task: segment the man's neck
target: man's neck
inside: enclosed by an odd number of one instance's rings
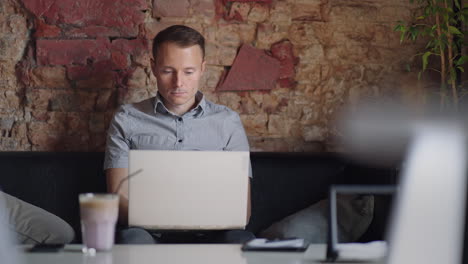
[[[193,109],[197,105],[197,101],[195,99],[191,104],[189,103],[182,105],[174,105],[170,104],[163,98],[162,97],[162,101],[167,109],[171,112],[179,116],[181,116]]]

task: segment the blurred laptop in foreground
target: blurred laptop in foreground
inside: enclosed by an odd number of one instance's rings
[[[345,136],[342,142],[353,158],[375,163],[393,162],[404,157],[399,189],[394,206],[388,234],[389,248],[387,263],[463,263],[463,250],[465,219],[466,195],[466,145],[467,125],[462,113],[448,114],[432,109],[416,112],[395,104],[376,103],[359,108],[356,112],[341,116],[341,130]]]

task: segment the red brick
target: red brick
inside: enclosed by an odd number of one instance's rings
[[[70,80],[80,80],[87,79],[91,77],[93,72],[93,68],[88,66],[78,65],[70,65],[68,66],[67,67],[67,75]]]
[[[40,19],[36,19],[36,28],[35,35],[34,33],[35,38],[54,38],[58,37],[61,33],[61,29],[54,25],[49,25],[45,23]]]
[[[110,58],[110,54],[108,49],[109,41],[104,39],[100,39],[96,40],[38,40],[36,48],[37,60],[40,65],[62,65],[79,64],[86,65],[90,59],[93,62],[111,59]]]
[[[271,0],[223,0],[226,2],[257,2],[270,3],[273,1]]]
[[[103,26],[88,26],[90,27],[78,28],[70,28],[63,33],[67,36],[72,37],[86,38],[89,37],[117,37],[121,36],[121,34],[119,30],[115,28],[111,28]]]
[[[280,68],[280,62],[276,59],[268,55],[262,50],[254,48],[248,45],[242,45],[240,50],[225,80],[217,89],[219,91],[232,91],[255,90],[270,90],[275,87],[276,80],[277,80]]]
[[[173,0],[169,1],[165,0],[153,0],[153,16],[156,17],[187,17],[189,8],[190,5],[188,0]]]
[[[225,18],[223,17],[225,16],[227,11],[226,10],[225,4],[224,0],[214,0],[215,10],[215,19],[218,20],[221,18]]]
[[[78,1],[74,0],[63,0],[59,1],[53,0],[23,0],[25,7],[37,17],[44,18],[47,23],[52,25],[67,24],[78,27],[101,26],[112,28],[119,32],[120,36],[127,36],[129,37],[138,35],[138,25],[144,21],[144,15],[141,11],[149,8],[145,0],[82,0]]]
[[[112,61],[112,69],[115,70],[123,69],[127,68],[129,64],[129,60],[128,55],[123,53],[119,51],[114,51],[111,53]]]
[[[124,53],[128,53],[132,55],[136,55],[142,52],[148,51],[149,49],[148,41],[145,39],[135,39],[131,40],[123,39],[117,39],[113,41],[112,42],[112,50],[114,50],[119,51]]]

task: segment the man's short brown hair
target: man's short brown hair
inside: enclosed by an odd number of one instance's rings
[[[165,42],[171,42],[176,44],[182,47],[190,47],[194,45],[199,45],[201,49],[202,53],[202,57],[204,60],[205,52],[205,40],[203,36],[197,31],[192,28],[182,25],[173,25],[161,31],[157,34],[153,40],[153,57],[156,58],[157,52],[160,46]]]

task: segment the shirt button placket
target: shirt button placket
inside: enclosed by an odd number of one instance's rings
[[[177,129],[177,133],[176,138],[177,136],[176,149],[178,150],[182,149],[183,139],[184,138],[183,131],[183,118],[181,117],[177,117],[179,118],[176,118]]]

